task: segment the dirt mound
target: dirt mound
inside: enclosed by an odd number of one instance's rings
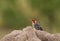
[[[60,34],[51,34],[45,31],[43,31],[37,30],[31,27],[32,26],[28,26],[22,30],[15,30],[8,34],[3,37],[0,41],[60,41]]]

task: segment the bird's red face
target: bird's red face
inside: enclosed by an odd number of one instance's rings
[[[36,19],[33,19],[32,22],[33,24],[37,23]]]

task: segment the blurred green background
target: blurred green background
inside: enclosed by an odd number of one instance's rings
[[[32,24],[31,25],[31,20],[34,18],[36,18],[41,26],[41,27],[45,28],[43,29],[51,33],[60,33],[60,0],[0,0],[0,37],[2,37],[6,34],[12,31],[12,30],[25,28],[27,26],[31,26]]]

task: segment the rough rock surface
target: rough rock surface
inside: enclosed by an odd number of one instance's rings
[[[60,41],[60,34],[59,33],[55,34],[51,34],[45,31],[43,31],[37,30],[31,27],[32,26],[28,26],[22,30],[15,30],[8,34],[3,37],[0,41]]]

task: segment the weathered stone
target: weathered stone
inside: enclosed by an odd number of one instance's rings
[[[37,29],[30,27],[32,26],[28,26],[22,30],[15,30],[8,34],[3,37],[0,41],[60,41],[60,34],[59,33],[55,34],[51,34],[45,31],[35,30]]]

